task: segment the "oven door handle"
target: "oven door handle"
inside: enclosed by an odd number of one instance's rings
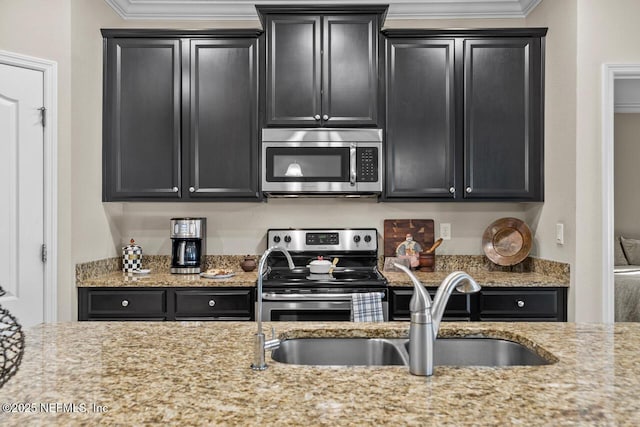
[[[269,292],[262,294],[263,300],[266,301],[337,301],[351,301],[352,299],[351,294],[338,293],[316,294],[285,294]],[[381,298],[384,298],[384,292],[379,292]]]

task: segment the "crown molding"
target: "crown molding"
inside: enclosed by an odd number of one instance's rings
[[[614,113],[640,113],[640,79],[636,78],[617,78],[615,82],[614,93]]]
[[[141,0],[103,0],[125,20],[258,20],[255,5],[290,5],[303,6],[307,4],[314,6],[321,4],[332,5],[389,4],[387,19],[442,19],[465,18],[523,18],[541,2],[541,0],[388,0],[324,0],[319,2],[307,0]]]

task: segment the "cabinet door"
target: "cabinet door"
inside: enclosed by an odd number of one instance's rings
[[[513,289],[495,288],[483,288],[480,294],[480,320],[489,321],[566,321],[565,297],[562,290],[555,288],[524,289],[520,288]]]
[[[305,15],[272,15],[267,18],[266,33],[267,57],[266,82],[266,115],[267,125],[276,126],[319,126],[321,116],[321,16]]]
[[[240,38],[225,40],[192,40],[190,48],[190,106],[188,143],[185,147],[185,158],[189,158],[189,166],[185,172],[185,198],[224,198],[228,199],[247,198],[259,199],[258,167],[257,78],[257,40]]]
[[[491,39],[470,39],[464,41],[465,66],[464,71],[464,100],[465,122],[464,152],[465,198],[480,198],[522,200],[542,200],[542,146],[541,59],[540,38],[496,38]]]
[[[176,320],[214,319],[219,320],[252,320],[254,309],[254,300],[253,296],[255,292],[253,288],[248,288],[244,289],[219,289],[215,290],[207,289],[175,289],[175,314]]]
[[[432,40],[388,39],[386,47],[387,104],[386,179],[385,189],[387,198],[438,198],[449,199],[455,196],[455,176],[455,138],[454,40]]]
[[[370,125],[374,127],[377,123],[378,81],[378,15],[343,15],[341,16],[324,16],[323,21],[323,70],[322,101],[322,121],[324,126],[337,126]]]
[[[107,40],[105,63],[103,138],[103,201],[162,198],[176,199],[180,197],[180,145],[181,79],[180,44],[178,40],[164,39],[115,39]]]
[[[472,314],[471,296],[467,294],[463,294],[455,292],[449,297],[442,320],[447,321],[470,321]],[[410,302],[414,292],[412,288],[406,288],[402,289],[394,288],[390,288],[390,320],[401,321],[406,320],[410,320]],[[428,290],[432,299],[434,298],[438,288],[429,288]]]
[[[90,288],[79,288],[79,320],[166,320],[166,290],[150,289],[136,289],[102,288],[98,289]]]

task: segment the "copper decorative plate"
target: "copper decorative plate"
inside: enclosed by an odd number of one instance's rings
[[[496,264],[503,266],[511,266],[519,263],[527,257],[531,249],[532,243],[532,237],[531,232],[527,225],[519,219],[507,217],[499,219],[490,224],[483,234],[483,249],[487,257]]]

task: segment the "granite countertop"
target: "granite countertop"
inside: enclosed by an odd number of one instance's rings
[[[41,325],[26,331],[27,343],[23,361],[17,374],[0,389],[0,402],[29,404],[30,414],[23,406],[14,406],[15,412],[4,410],[0,417],[1,425],[234,425],[544,425],[638,425],[640,421],[640,400],[636,397],[640,388],[640,324],[504,323],[443,323],[440,335],[455,336],[478,333],[511,339],[536,347],[537,351],[558,359],[554,365],[500,368],[436,366],[433,378],[411,376],[406,367],[318,367],[289,365],[273,362],[267,352],[268,370],[259,373],[250,370],[255,323],[215,322],[83,322]],[[405,321],[380,324],[328,323],[265,323],[266,331],[273,325],[281,337],[308,336],[405,336],[409,325]]]
[[[568,287],[569,284],[553,276],[530,272],[522,273],[494,271],[472,270],[466,270],[481,286],[496,287],[516,287],[525,286],[548,287]],[[417,271],[416,275],[425,286],[439,286],[445,277],[450,273],[449,271],[421,272]],[[389,286],[405,287],[411,287],[413,286],[405,273],[401,272],[382,272],[389,282]]]
[[[77,287],[254,287],[257,279],[257,272],[237,272],[233,277],[225,279],[205,279],[196,274],[189,275],[172,274],[162,271],[157,273],[153,272],[145,275],[134,275],[117,272],[86,279],[78,280]],[[470,275],[482,286],[505,287],[530,286],[547,287],[568,287],[569,283],[564,283],[556,278],[539,273],[516,273],[492,271],[469,271]],[[406,287],[413,286],[404,272],[382,272],[389,282],[389,286]],[[436,272],[430,273],[416,272],[417,277],[427,286],[438,286],[449,272]]]
[[[232,277],[224,279],[210,279],[201,277],[197,274],[171,274],[168,270],[164,271],[152,272],[144,275],[123,273],[119,271],[95,277],[82,279],[77,281],[77,287],[254,287],[257,279],[257,272],[236,272]]]

